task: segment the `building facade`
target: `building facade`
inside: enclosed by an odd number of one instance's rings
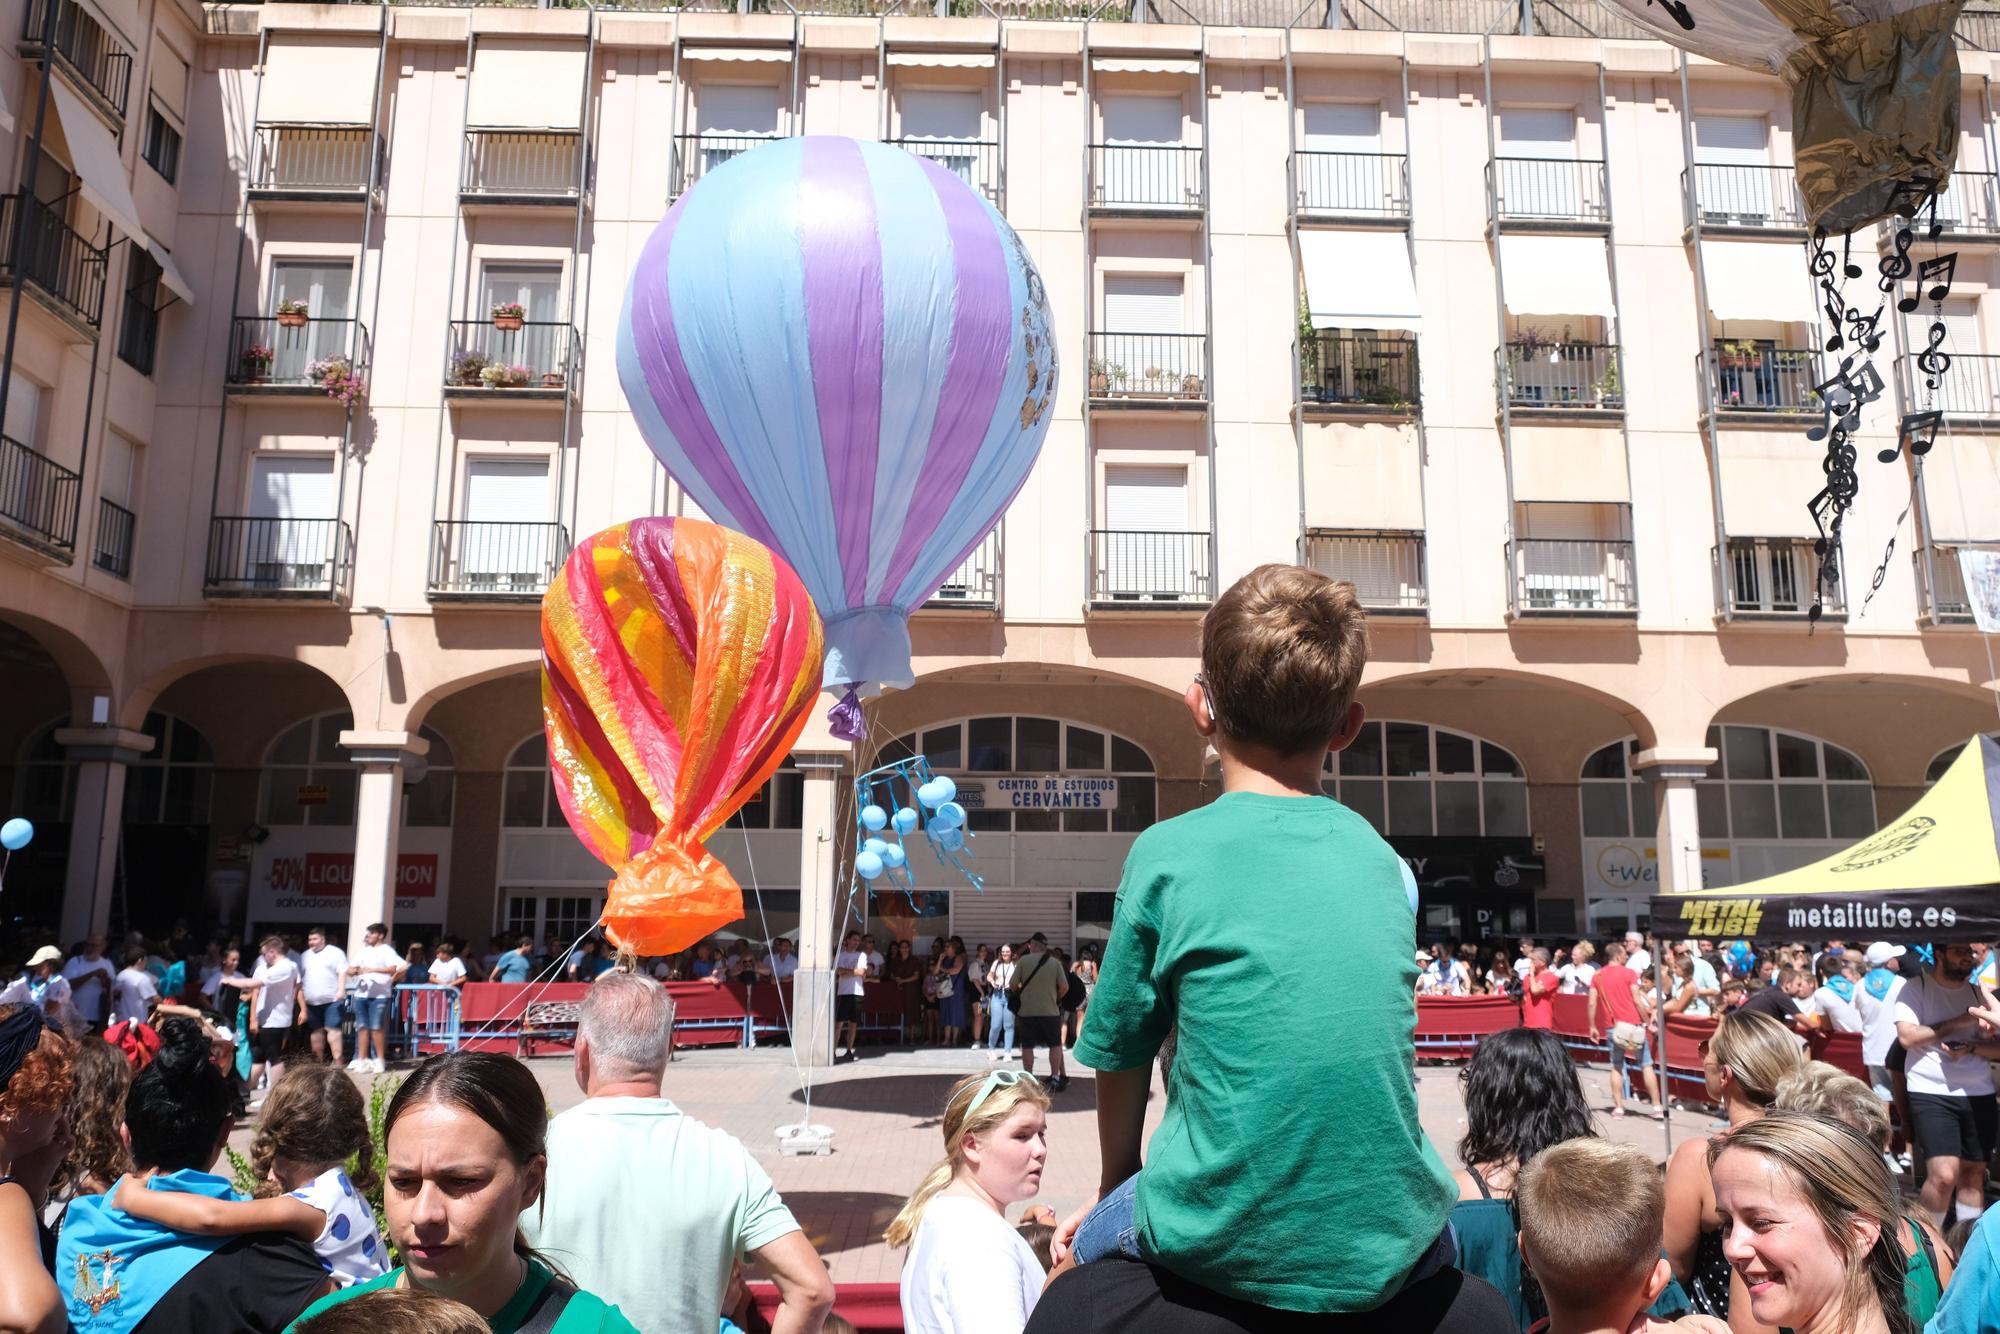
[[[885,139],[948,166],[1002,210],[1041,267],[1064,366],[1044,455],[1002,524],[914,620],[918,684],[870,704],[870,741],[846,748],[815,727],[768,791],[714,842],[752,896],[742,934],[825,933],[848,906],[854,773],[920,751],[967,792],[982,892],[924,867],[921,906],[888,894],[871,906],[894,929],[1101,938],[1125,850],[1140,828],[1211,798],[1218,779],[1183,710],[1203,607],[1256,564],[1295,560],[1353,580],[1374,614],[1366,733],[1328,769],[1327,789],[1377,822],[1419,873],[1426,937],[1623,930],[1656,884],[1727,883],[1808,861],[1899,814],[1949,749],[1995,722],[1993,660],[1971,624],[1953,553],[2000,534],[2000,245],[1992,17],[1966,14],[1960,168],[1939,210],[1960,259],[1948,309],[1953,369],[1926,386],[1900,324],[1877,358],[1891,386],[1865,416],[1841,596],[1811,625],[1822,338],[1791,169],[1789,96],[1778,81],[1679,55],[1598,6],[1523,1],[987,0],[616,9],[29,0],[0,82],[12,175],[1,227],[11,350],[0,466],[0,789],[41,831],[9,871],[4,909],[14,927],[337,922],[393,912],[400,934],[577,933],[597,915],[607,876],[563,827],[540,743],[537,597],[576,537],[640,514],[690,512],[635,430],[615,376],[615,319],[634,255],[672,201],[733,154],[800,132]],[[1876,464],[1904,410],[1945,413],[1935,451]],[[1093,803],[1053,810],[1025,796],[1066,775]]]

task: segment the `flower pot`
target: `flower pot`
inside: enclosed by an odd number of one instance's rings
[[[1182,392],[1186,397],[1199,398],[1202,392],[1202,378],[1197,375],[1190,374],[1183,377],[1181,385]]]
[[[1089,380],[1089,391],[1092,397],[1103,397],[1109,392],[1109,378],[1105,373],[1093,373]]]
[[[560,389],[564,384],[564,375],[559,372],[547,372],[542,375],[541,382],[543,388]]]
[[[304,327],[308,321],[308,317],[305,313],[295,312],[287,312],[276,315],[276,321],[280,327],[297,328]]]
[[[524,326],[525,321],[523,316],[496,315],[491,318],[496,330],[506,332],[520,331]]]

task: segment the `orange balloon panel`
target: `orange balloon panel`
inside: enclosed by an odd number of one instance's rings
[[[701,846],[783,764],[821,684],[823,632],[819,616],[793,569],[765,547],[740,533],[694,519],[645,518],[602,531],[577,546],[543,598],[543,714],[555,789],[570,826],[593,853],[616,870],[603,919],[614,940],[641,954],[672,954],[742,915],[741,890],[726,868]]]

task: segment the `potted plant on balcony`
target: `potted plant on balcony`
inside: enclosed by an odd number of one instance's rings
[[[530,371],[525,365],[508,365],[497,361],[486,365],[481,372],[482,383],[488,388],[499,389],[522,387],[529,383]]]
[[[1595,385],[1598,401],[1596,406],[1608,409],[1622,409],[1622,384],[1617,360],[1614,356],[1606,365],[1604,370],[1598,377]]]
[[[276,311],[276,321],[281,327],[294,328],[303,327],[309,320],[309,307],[307,302],[299,300],[280,301]]]
[[[1159,392],[1163,387],[1164,374],[1158,366],[1148,366],[1143,373],[1142,392]]]
[[[541,379],[542,387],[552,389],[560,389],[564,386],[565,380],[564,372],[560,370],[551,370],[543,373]]]
[[[1190,373],[1182,377],[1180,388],[1183,396],[1189,398],[1200,398],[1203,391],[1203,381],[1200,375]]]
[[[1102,358],[1091,358],[1089,364],[1089,394],[1093,397],[1102,397],[1108,393],[1110,385],[1110,373],[1111,363]]]
[[[253,344],[241,350],[239,361],[239,378],[246,383],[259,383],[267,379],[274,357],[273,349],[269,345]]]
[[[462,387],[479,387],[482,383],[482,373],[489,364],[488,357],[476,351],[464,351],[455,355],[452,361],[450,373],[452,384]]]
[[[494,305],[491,311],[492,323],[497,330],[505,332],[519,331],[524,327],[526,312],[522,304],[515,302],[507,302]]]
[[[1724,340],[1720,345],[1720,356],[1722,368],[1735,370],[1752,369],[1761,363],[1761,349],[1754,340]]]
[[[366,381],[359,375],[348,357],[340,355],[315,361],[307,368],[307,380],[320,386],[327,396],[347,407],[351,406],[366,393]]]

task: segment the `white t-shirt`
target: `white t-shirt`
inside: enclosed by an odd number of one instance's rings
[[[325,1270],[346,1287],[378,1277],[388,1269],[386,1250],[377,1231],[371,1207],[356,1191],[344,1170],[336,1166],[290,1194],[327,1216],[326,1226],[312,1245]]]
[[[350,994],[363,998],[385,998],[391,995],[393,989],[392,978],[395,971],[404,967],[404,959],[387,941],[373,945],[364,944],[351,957],[351,966],[367,969],[384,969],[388,972],[362,972],[351,979]]]
[[[62,977],[70,984],[73,1005],[79,1015],[89,1023],[103,1024],[109,1007],[111,990],[117,969],[103,955],[93,962],[80,955],[70,959],[62,968]]]
[[[1866,974],[1856,989],[1855,1004],[1863,1022],[1863,1060],[1868,1065],[1883,1066],[1891,1047],[1897,1040],[1895,1021],[1896,1004],[1906,979],[1883,968]]]
[[[1649,951],[1641,948],[1628,954],[1626,966],[1643,977],[1651,967],[1652,959]]]
[[[1822,986],[1813,993],[1812,1003],[1817,1012],[1823,1016],[1833,1032],[1850,1033],[1861,1033],[1865,1031],[1865,1024],[1854,1002],[1844,998],[1830,987]],[[1857,987],[1857,997],[1861,994]]]
[[[158,999],[158,988],[150,972],[142,965],[128,966],[117,974],[113,989],[111,1022],[145,1022],[150,1015],[152,1003]]]
[[[939,1195],[927,1205],[901,1274],[900,1293],[905,1329],[911,1334],[1018,1334],[1025,1328],[1047,1278],[1034,1252],[1013,1226],[988,1206],[959,1196]]]
[[[1595,965],[1588,963],[1572,963],[1564,964],[1559,970],[1562,980],[1561,992],[1564,994],[1587,995],[1596,970]]]
[[[799,956],[795,953],[780,956],[774,952],[768,956],[767,962],[774,980],[784,980],[791,977],[799,968]]]
[[[444,960],[434,960],[429,966],[428,976],[431,983],[435,985],[448,985],[467,976],[467,970],[463,960],[455,957]]]
[[[1906,1067],[1908,1089],[1912,1093],[1962,1096],[1993,1093],[1995,1089],[1990,1062],[1972,1052],[1946,1053],[1938,1043],[1908,1049]],[[1895,1004],[1896,1022],[1935,1027],[1964,1013],[1981,998],[1969,982],[1957,988],[1945,988],[1931,973],[1905,980]],[[1955,1035],[1959,1041],[1976,1035],[1971,1033]]]
[[[348,963],[345,952],[337,946],[329,944],[318,950],[308,950],[304,953],[301,971],[305,1000],[310,1005],[324,1005],[336,999],[341,995],[341,985]]]
[[[33,1004],[39,1007],[48,1018],[61,1020],[71,1001],[71,990],[68,982],[60,974],[52,974],[46,981],[31,974],[24,974],[0,992],[0,1003],[13,1004]]]
[[[858,951],[842,951],[837,955],[836,968],[838,973],[837,994],[841,996],[865,996],[865,978],[854,976],[854,971],[864,963],[864,956]]]
[[[265,984],[256,994],[255,1006],[260,1028],[277,1029],[292,1027],[295,1017],[295,998],[298,986],[298,970],[289,958],[281,957],[274,965],[260,958],[251,979]]]

